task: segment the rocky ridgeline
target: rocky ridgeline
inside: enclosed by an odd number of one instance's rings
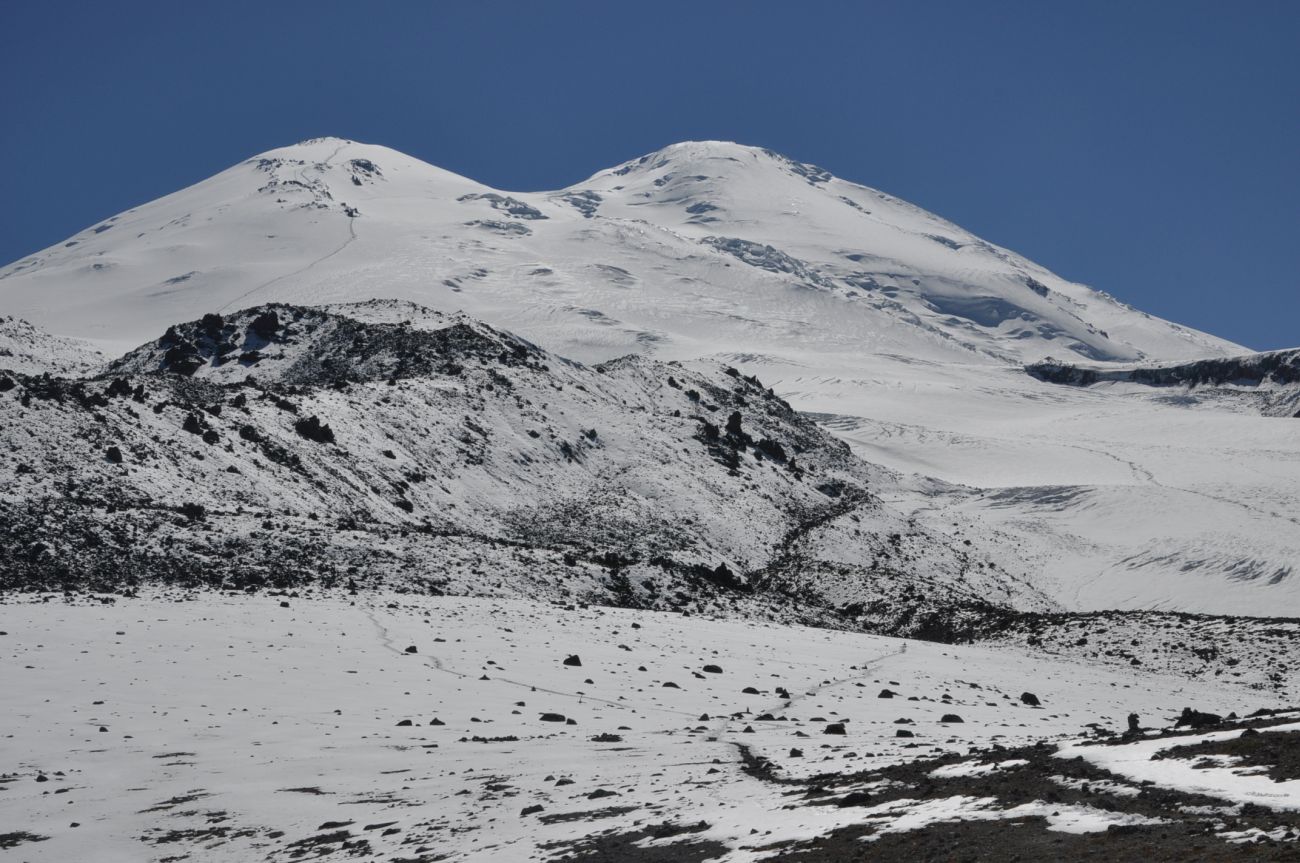
[[[1182,388],[1209,397],[1245,400],[1265,415],[1300,417],[1300,350],[1293,349],[1230,357],[1203,359],[1190,363],[1098,369],[1050,360],[1027,365],[1024,370],[1031,376],[1048,383],[1085,387],[1103,383],[1132,383],[1158,388]]]
[[[351,589],[379,587],[428,593],[520,595],[653,608],[701,609],[838,626],[929,633],[935,609],[1044,608],[1038,593],[980,558],[918,528],[880,502],[873,488],[894,480],[863,461],[753,378],[726,367],[703,373],[634,356],[587,368],[471,319],[438,314],[408,303],[374,302],[318,309],[274,304],[180,324],[86,379],[0,371],[0,418],[6,457],[0,463],[0,585],[7,589],[124,589],[152,581],[252,590],[313,585]],[[799,574],[834,570],[833,591]]]

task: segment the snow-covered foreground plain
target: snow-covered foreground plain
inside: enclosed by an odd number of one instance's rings
[[[13,601],[0,606],[0,690],[5,694],[0,742],[0,835],[14,860],[71,861],[343,859],[371,855],[380,860],[549,860],[601,849],[625,860],[663,850],[665,859],[772,860],[791,844],[862,831],[852,842],[874,841],[956,820],[1035,822],[1053,835],[1167,821],[1145,810],[1121,811],[1071,795],[1070,761],[1058,758],[1063,775],[1041,801],[1027,782],[1021,798],[1009,799],[970,783],[997,783],[1037,755],[961,757],[972,751],[1083,737],[1093,722],[1121,731],[1130,712],[1152,727],[1166,725],[1187,705],[1221,714],[1284,706],[1272,695],[1243,686],[1099,667],[1030,653],[641,611],[393,594],[292,598],[173,592],[141,599]],[[1120,764],[1113,799],[1141,796],[1125,775],[1161,782],[1162,772],[1133,773]],[[1274,784],[1279,808],[1300,808],[1293,780]],[[1226,793],[1215,819],[1231,822],[1235,798]],[[952,792],[917,791],[916,784],[953,783]],[[1207,772],[1199,792],[1214,794],[1213,772]],[[1121,746],[1106,764],[1134,756]],[[921,759],[922,773],[899,774]]]

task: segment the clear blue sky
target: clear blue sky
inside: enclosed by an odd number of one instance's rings
[[[1149,311],[1260,349],[1300,346],[1300,1],[1258,2],[851,2],[396,2],[243,2],[72,2],[7,0],[0,7],[0,261],[15,260],[123,209],[185,186],[262,150],[326,133],[387,145],[486,183],[514,191],[554,188],[676,140],[712,138],[766,146],[920,204],[999,244]]]

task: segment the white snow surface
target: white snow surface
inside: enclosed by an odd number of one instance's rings
[[[703,832],[658,841],[704,840],[722,844],[724,861],[760,860],[762,847],[868,821],[881,832],[914,829],[943,820],[1042,816],[1054,830],[1099,831],[1126,818],[1080,806],[1029,804],[1002,810],[981,798],[893,802],[884,807],[795,806],[784,787],[742,773],[737,744],[746,744],[791,776],[855,770],[979,747],[1075,737],[1093,720],[1119,726],[1130,709],[1155,717],[1190,697],[1209,710],[1281,704],[1243,686],[1095,667],[1029,653],[630,610],[564,607],[519,601],[379,595],[289,598],[172,593],[106,603],[49,596],[0,604],[0,689],[6,693],[4,744],[0,749],[0,801],[6,825],[48,838],[19,845],[21,860],[141,861],[191,852],[204,861],[286,860],[309,839],[343,829],[383,857],[441,853],[468,860],[555,859],[566,849],[558,843],[649,824],[708,822]],[[1044,706],[1028,709],[1015,696],[1031,681]],[[912,740],[894,738],[899,717],[911,718]],[[1115,747],[1115,769],[1128,770],[1127,748]],[[845,736],[823,735],[826,723],[845,722]],[[956,710],[963,724],[941,724],[939,716]],[[558,713],[577,724],[542,721],[542,713]],[[899,699],[876,698],[882,685],[899,691]]]

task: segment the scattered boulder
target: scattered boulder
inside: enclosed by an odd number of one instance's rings
[[[1175,727],[1189,727],[1196,729],[1217,725],[1221,723],[1223,719],[1220,715],[1198,711],[1186,706],[1175,723]]]
[[[941,723],[963,723],[964,721],[959,715],[950,713],[942,716],[940,720]]]
[[[299,419],[294,424],[295,431],[302,437],[313,442],[331,444],[335,442],[335,436],[330,426],[322,423],[317,416],[313,415],[305,419]]]
[[[1020,701],[1027,706],[1036,707],[1040,706],[1040,700],[1035,694],[1025,691],[1020,696]]]
[[[841,722],[827,724],[823,732],[824,734],[833,735],[846,735],[846,729],[845,724]]]
[[[582,663],[580,657],[577,655],[568,655],[563,661],[562,665],[573,667],[581,667]]]
[[[281,326],[277,313],[273,310],[269,310],[258,315],[248,327],[252,332],[263,339],[268,340],[272,339]]]
[[[871,796],[868,792],[861,790],[854,790],[838,800],[835,805],[840,808],[869,805],[871,802]]]

